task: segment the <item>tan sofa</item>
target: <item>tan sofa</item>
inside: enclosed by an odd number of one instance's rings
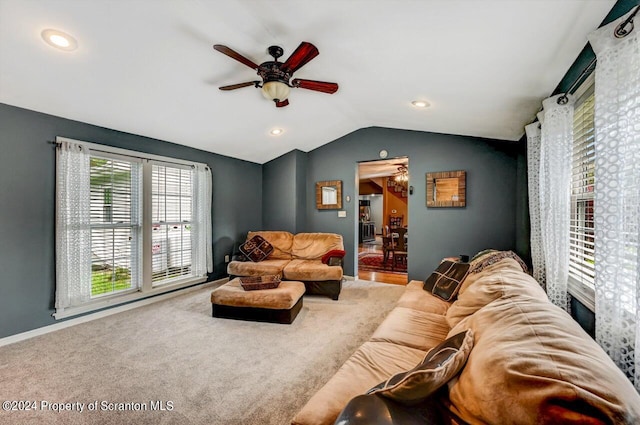
[[[640,424],[640,397],[630,382],[591,337],[565,312],[550,303],[545,293],[533,278],[523,272],[518,262],[511,258],[505,258],[476,273],[469,274],[462,284],[457,299],[451,304],[435,297],[423,289],[423,281],[411,281],[396,306],[367,341],[345,362],[337,372],[308,402],[292,421],[293,425],[331,425],[339,416],[339,425],[382,423],[387,424],[423,424],[436,423],[459,424]],[[409,407],[377,395],[360,396],[398,372],[409,370],[423,359],[428,350],[448,337],[470,328],[474,333],[474,345],[461,372],[427,400],[418,405]]]
[[[235,277],[280,274],[283,280],[301,281],[305,284],[306,294],[325,295],[337,300],[340,294],[343,275],[342,257],[333,257],[327,265],[320,260],[327,253],[334,250],[344,250],[343,239],[341,235],[332,233],[300,233],[294,234],[284,231],[252,231],[247,233],[247,240],[258,234],[269,242],[275,249],[265,260],[258,262],[247,261],[243,256],[234,256],[234,260],[228,264],[227,271],[231,278]]]

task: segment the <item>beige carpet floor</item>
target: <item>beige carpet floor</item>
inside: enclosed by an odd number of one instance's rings
[[[285,425],[316,391],[329,379],[360,344],[367,340],[404,291],[404,287],[363,281],[345,282],[339,301],[313,296],[305,296],[303,308],[293,324],[285,325],[211,318],[210,287],[167,300],[54,332],[0,348],[0,400],[29,401],[28,411],[0,411],[0,424],[278,424]],[[57,412],[54,408],[75,408],[71,411]],[[118,411],[117,408],[146,409]]]

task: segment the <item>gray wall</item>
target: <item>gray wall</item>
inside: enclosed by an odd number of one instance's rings
[[[262,227],[262,165],[230,158],[176,144],[125,133],[1,104],[0,106],[0,338],[54,323],[51,315],[54,311],[55,275],[55,148],[47,142],[61,136],[154,154],[206,163],[213,169],[213,210],[212,215],[214,271],[210,279],[226,276],[224,255],[232,252],[233,243],[249,230]]]
[[[485,248],[517,251],[516,230],[517,207],[522,207],[522,202],[517,200],[519,193],[526,190],[523,177],[518,178],[518,158],[522,149],[520,144],[478,138],[372,127],[356,131],[310,152],[307,159],[307,231],[335,232],[343,235],[347,255],[344,274],[353,275],[357,258],[357,162],[376,160],[381,149],[387,149],[390,157],[409,157],[410,184],[415,188],[409,199],[409,246],[408,271],[410,279],[425,279],[444,256],[463,254],[472,255]],[[467,174],[467,208],[426,208],[426,172],[465,170]],[[347,212],[348,218],[338,218],[336,210],[316,210],[315,205],[315,182],[323,180],[343,180],[343,185],[343,207]],[[349,204],[344,201],[347,194],[353,199]]]
[[[282,230],[297,233],[305,230],[306,217],[305,213],[306,203],[306,152],[295,150],[263,164],[263,178],[262,182],[263,194],[263,230]]]

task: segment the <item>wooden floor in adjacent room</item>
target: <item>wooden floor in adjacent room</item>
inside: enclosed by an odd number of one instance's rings
[[[381,283],[385,283],[402,285],[406,285],[408,282],[408,277],[406,273],[393,273],[377,272],[361,271],[357,274],[360,280],[380,282]]]
[[[408,277],[407,273],[376,271],[364,271],[358,270],[358,278],[367,281],[373,281],[392,284],[405,285],[408,283]],[[382,244],[380,236],[376,236],[376,242],[360,244],[358,246],[359,253],[365,252],[372,253],[378,253],[382,254]]]

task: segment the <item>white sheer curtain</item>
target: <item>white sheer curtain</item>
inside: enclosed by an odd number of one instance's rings
[[[596,178],[595,199],[595,268],[596,310],[596,340],[618,365],[634,382],[635,388],[640,391],[640,320],[638,308],[640,301],[640,65],[640,35],[638,30],[632,31],[625,37],[617,38],[613,33],[626,16],[590,34],[589,40],[597,56],[595,91],[595,174]]]
[[[80,304],[90,299],[91,293],[91,240],[90,217],[90,155],[89,150],[85,145],[64,141],[59,143],[57,150],[57,173],[56,208],[57,212],[56,227],[56,296],[55,305],[57,312],[62,312],[65,308]]]
[[[569,307],[567,292],[569,261],[570,188],[572,143],[573,143],[573,98],[569,96],[564,97],[565,102],[559,102],[560,95],[544,99],[542,122],[539,140],[539,151],[535,150],[538,135],[531,126],[527,134],[534,145],[534,150],[529,160],[532,167],[536,167],[535,162],[539,159],[537,182],[534,169],[530,176],[530,194],[533,193],[534,203],[537,197],[538,207],[534,207],[534,215],[532,219],[532,238],[540,238],[531,242],[537,244],[535,253],[537,257],[538,275],[543,277],[541,284],[546,285],[546,290],[550,300],[556,305],[568,311]],[[539,214],[539,225],[538,220],[535,214]],[[532,246],[532,257],[535,250]]]
[[[212,229],[211,214],[212,192],[212,180],[211,171],[209,167],[203,164],[198,164],[195,166],[194,179],[194,189],[195,201],[194,210],[196,227],[194,246],[196,254],[194,259],[193,272],[197,277],[213,271],[212,246]]]
[[[528,186],[529,197],[530,233],[530,243],[532,262],[532,270],[533,276],[542,287],[546,290],[546,282],[544,258],[544,252],[542,244],[541,215],[540,217],[540,192],[539,188],[540,182],[540,171],[541,125],[538,121],[524,127],[527,137]]]

